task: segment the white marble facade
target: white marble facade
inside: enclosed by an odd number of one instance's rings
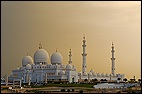
[[[124,79],[124,74],[114,74],[115,72],[114,68],[112,68],[112,73],[108,74],[109,73],[101,73],[95,72],[92,70],[90,70],[87,74],[86,70],[87,66],[86,59],[87,54],[86,53],[86,44],[85,35],[83,38],[83,43],[82,48],[83,46],[82,61],[82,72],[78,72],[76,68],[72,63],[72,55],[71,50],[70,48],[69,55],[69,60],[67,65],[62,64],[63,57],[62,56],[57,50],[51,55],[50,59],[48,52],[44,49],[43,49],[41,44],[40,43],[39,48],[34,54],[34,59],[33,61],[32,57],[27,54],[22,60],[22,66],[17,68],[18,69],[12,70],[12,71],[11,75],[8,78],[9,81],[13,81],[15,79],[21,79],[23,83],[33,82],[38,83],[46,83],[51,81],[52,82],[57,82],[62,81],[71,83],[74,82],[80,82],[85,80],[86,79],[89,81],[93,79],[101,80],[102,79],[117,81],[119,77],[121,81]],[[112,44],[112,48],[113,52],[112,55],[113,55],[111,59],[112,61],[112,66],[115,67],[114,64],[114,48]],[[49,61],[49,59],[51,60],[51,63],[47,62]]]

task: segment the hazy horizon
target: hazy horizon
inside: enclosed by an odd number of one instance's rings
[[[63,64],[68,64],[68,60],[69,50],[71,46],[72,52],[72,64],[76,66],[78,72],[80,72],[82,68],[82,42],[84,33],[86,37],[87,67],[87,73],[92,69],[96,72],[103,73],[111,73],[111,45],[113,40],[115,51],[115,63],[116,73],[120,73],[125,74],[125,77],[129,79],[133,78],[133,76],[136,76],[136,79],[141,78],[141,1],[31,1],[2,1],[1,4],[1,40],[1,76],[7,75],[9,76],[13,69],[21,66],[23,57],[27,55],[27,53],[32,57],[34,56],[34,52],[38,49],[40,41],[43,47],[47,51],[50,56],[56,51],[56,47],[63,57]]]

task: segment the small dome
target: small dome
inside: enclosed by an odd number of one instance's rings
[[[40,66],[42,66],[42,63],[40,63]]]
[[[48,66],[52,66],[52,64],[48,64]]]
[[[112,73],[112,76],[116,76],[116,74],[113,75]]]
[[[92,73],[94,74],[92,75],[96,77],[98,75],[96,73]]]
[[[72,65],[70,64],[69,63],[66,67],[67,70],[72,70]]]
[[[104,73],[102,73],[101,76],[104,77]]]
[[[91,72],[87,73],[91,76],[92,76],[92,73]]]
[[[92,73],[94,73],[94,70],[92,69],[89,71]]]
[[[63,59],[62,55],[58,52],[56,52],[52,54],[51,57],[51,63],[54,64],[61,64]]]
[[[21,68],[17,67],[18,70]]]
[[[30,70],[32,68],[30,64],[27,64],[26,67],[27,70]]]
[[[65,75],[65,71],[60,71],[61,76],[62,75]]]
[[[108,76],[107,72],[105,76],[108,77],[109,75]]]
[[[26,56],[22,59],[22,66],[24,67],[28,64],[32,64],[33,62],[33,60],[31,56],[28,55]]]
[[[97,73],[97,76],[100,77],[101,76],[100,73]]]
[[[82,72],[78,72],[78,75],[82,75]]]
[[[49,60],[49,55],[46,50],[42,49],[38,49],[34,54],[34,63],[37,64],[41,64],[39,63],[46,64],[47,64],[48,58]]]
[[[108,75],[112,77],[113,75],[114,74],[110,74]]]
[[[73,64],[73,70],[76,70],[76,68]]]
[[[36,64],[33,63],[30,65],[34,66]]]
[[[84,73],[83,74],[83,75],[87,75],[87,72],[86,72]]]

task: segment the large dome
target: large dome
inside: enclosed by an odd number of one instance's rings
[[[22,59],[22,66],[24,67],[28,64],[32,64],[33,62],[33,58],[32,60],[31,56],[28,55],[26,56]]]
[[[51,57],[51,63],[54,64],[61,64],[63,59],[62,55],[58,52],[56,52],[52,54]]]
[[[42,49],[38,49],[34,54],[34,63],[37,64],[41,64],[39,63],[46,64],[47,64],[47,61],[49,57],[49,55],[46,50]]]

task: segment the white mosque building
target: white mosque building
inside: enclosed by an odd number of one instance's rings
[[[17,68],[18,69],[12,70],[12,71],[11,75],[8,77],[8,81],[20,80],[24,83],[30,83],[28,82],[36,83],[40,83],[57,82],[66,82],[70,83],[75,82],[77,83],[85,80],[86,78],[89,82],[90,81],[93,79],[102,80],[100,79],[105,79],[109,81],[117,81],[118,79],[118,78],[122,81],[124,78],[124,74],[115,74],[115,68],[114,47],[112,43],[112,55],[111,62],[112,60],[111,74],[98,73],[91,70],[87,74],[86,67],[87,69],[86,56],[87,56],[86,51],[86,40],[84,36],[83,39],[83,43],[82,48],[83,46],[82,60],[83,58],[82,65],[82,72],[78,72],[76,68],[72,63],[72,55],[71,50],[70,48],[69,55],[69,60],[67,65],[62,64],[63,57],[62,56],[57,50],[51,56],[49,59],[49,55],[47,51],[43,49],[41,44],[40,43],[39,48],[34,54],[34,59],[33,61],[32,57],[27,54],[22,60],[22,66]],[[50,58],[50,61],[51,59],[51,63],[48,62]]]

